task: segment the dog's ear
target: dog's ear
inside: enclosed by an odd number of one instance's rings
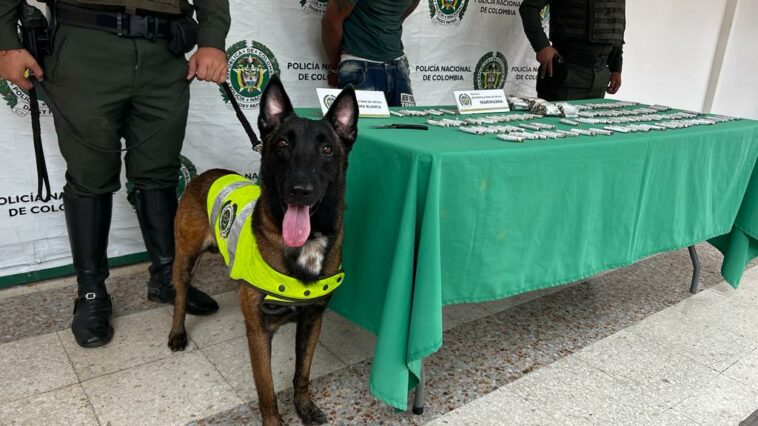
[[[284,119],[293,112],[293,107],[278,75],[274,74],[270,79],[262,95],[260,106],[260,112],[258,120],[258,125],[262,138],[278,126],[279,126]]]
[[[331,124],[343,142],[347,150],[350,150],[357,137],[357,125],[359,113],[359,108],[355,93],[352,85],[348,85],[340,94],[332,104],[325,117],[326,121]]]

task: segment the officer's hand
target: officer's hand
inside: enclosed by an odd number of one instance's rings
[[[608,88],[607,87],[606,92],[610,94],[614,94],[618,91],[621,86],[622,81],[621,78],[621,72],[612,72],[611,75],[610,82]]]
[[[558,53],[556,49],[550,46],[544,48],[537,52],[536,56],[536,60],[542,65],[541,78],[545,79],[544,78],[546,74],[551,77],[553,76],[553,57]]]
[[[42,81],[43,77],[43,71],[37,62],[26,49],[15,49],[13,50],[0,50],[0,78],[9,81],[25,90],[29,90],[33,87],[32,83],[25,75],[27,68],[38,80]]]
[[[190,80],[195,77],[202,81],[211,81],[219,84],[225,82],[227,78],[227,58],[225,53],[219,49],[211,47],[201,47],[190,58],[189,63],[187,79]]]

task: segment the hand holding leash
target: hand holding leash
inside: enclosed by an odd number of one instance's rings
[[[0,51],[0,79],[7,80],[25,90],[29,90],[33,87],[32,83],[29,79],[29,73],[41,81],[44,75],[43,70],[33,56],[25,49],[14,49],[12,50],[4,50]]]

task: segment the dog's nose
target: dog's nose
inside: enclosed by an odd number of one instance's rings
[[[300,184],[296,184],[291,187],[290,191],[290,196],[297,197],[304,197],[308,196],[313,192],[314,188],[312,184],[308,183],[304,183]]]

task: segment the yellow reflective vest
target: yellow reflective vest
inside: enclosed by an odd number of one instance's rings
[[[306,305],[317,301],[331,294],[344,281],[344,271],[309,284],[278,272],[267,264],[259,251],[252,229],[252,214],[257,200],[261,192],[260,187],[249,180],[237,174],[229,174],[218,178],[211,186],[207,199],[207,210],[218,248],[228,268],[230,277],[237,280],[243,280],[267,295],[263,302],[280,305]]]

